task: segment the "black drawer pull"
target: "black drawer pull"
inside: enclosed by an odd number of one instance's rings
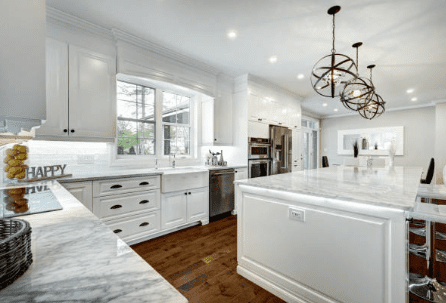
[[[122,205],[115,205],[111,207],[109,208],[111,209],[117,209],[122,208]]]
[[[148,222],[144,222],[142,223],[138,226],[143,227],[149,225],[149,223]]]
[[[140,204],[144,204],[149,203],[149,200],[143,200],[138,203]]]
[[[111,189],[115,189],[122,188],[122,185],[114,185],[109,188]]]
[[[149,182],[143,181],[145,182],[142,182],[138,185],[142,186],[145,185],[149,185]]]
[[[120,229],[115,229],[117,230],[112,231],[117,234],[123,231]]]

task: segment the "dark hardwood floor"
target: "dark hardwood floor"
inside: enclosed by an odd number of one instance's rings
[[[236,271],[237,261],[237,221],[236,216],[231,216],[224,219],[202,226],[193,227],[132,246],[133,249],[191,302],[198,302],[202,303],[211,302],[235,302],[239,303],[248,302],[285,302],[272,294],[239,275]]]

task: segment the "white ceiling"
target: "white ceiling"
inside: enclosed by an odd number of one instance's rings
[[[109,29],[117,28],[199,60],[233,75],[249,73],[274,83],[303,97],[302,109],[324,116],[349,113],[341,104],[338,98],[334,99],[321,97],[312,89],[309,76],[313,66],[320,58],[330,53],[332,21],[326,10],[335,4],[343,7],[336,17],[336,49],[340,53],[355,57],[355,53],[351,45],[359,41],[364,43],[359,52],[359,69],[362,76],[369,76],[365,66],[372,63],[377,65],[373,73],[373,79],[377,92],[386,100],[386,109],[418,106],[446,98],[446,0],[392,0],[388,1],[370,0],[340,0],[336,1],[312,0],[211,0],[196,1],[176,0],[78,0],[74,1],[60,0],[46,0],[47,5]],[[239,36],[234,40],[227,39],[226,32],[231,29],[237,30]],[[271,55],[278,56],[278,62],[272,65],[268,60]],[[296,76],[301,73],[306,76],[299,81]],[[410,88],[415,89],[411,95],[405,92]],[[409,101],[413,97],[418,97],[418,102]],[[328,107],[321,106],[326,102]]]

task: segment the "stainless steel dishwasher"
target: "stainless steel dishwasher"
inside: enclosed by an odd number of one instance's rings
[[[214,221],[230,215],[232,210],[234,209],[234,169],[232,168],[230,169],[225,169],[211,170],[209,176],[210,177],[209,184],[210,188],[209,193],[209,213],[210,221]]]

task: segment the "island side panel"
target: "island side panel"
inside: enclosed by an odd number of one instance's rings
[[[391,302],[400,303],[406,301],[406,252],[405,219],[403,210],[366,205],[359,203],[349,202],[265,189],[251,186],[236,185],[236,197],[238,208],[238,273],[242,275],[289,302],[374,302]],[[290,208],[305,212],[305,222],[289,219]]]

